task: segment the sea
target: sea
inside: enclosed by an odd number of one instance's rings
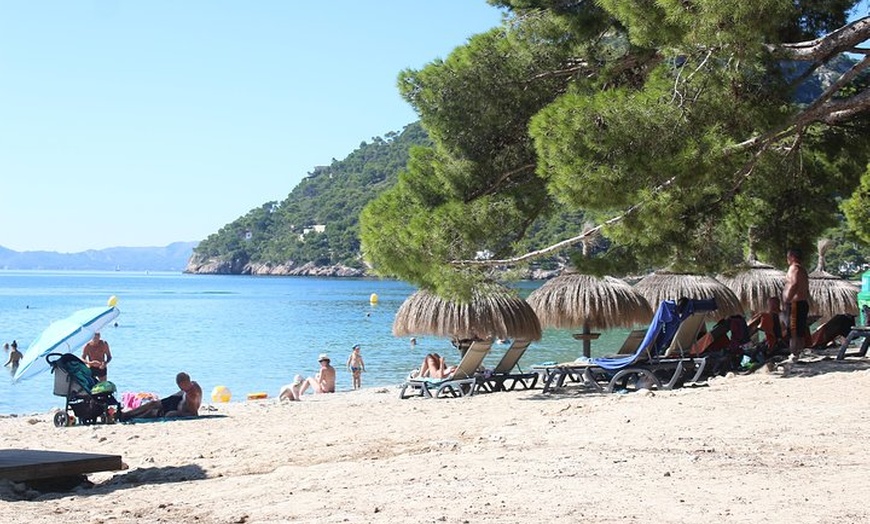
[[[107,376],[120,392],[153,392],[163,396],[176,392],[175,373],[185,371],[203,387],[206,403],[217,386],[229,388],[232,402],[245,402],[249,393],[264,393],[276,398],[281,386],[291,382],[295,375],[311,376],[318,370],[317,355],[327,353],[337,371],[337,391],[351,390],[351,376],[344,366],[354,344],[360,344],[367,371],[362,376],[362,387],[396,388],[428,352],[440,352],[450,364],[458,362],[458,354],[447,339],[430,336],[417,336],[413,347],[408,337],[393,337],[392,326],[397,309],[416,288],[396,280],[222,275],[194,275],[170,272],[5,271],[0,271],[0,344],[16,340],[22,353],[53,322],[81,309],[106,305],[110,297],[116,297],[120,316],[102,331],[102,338],[108,342],[113,356]],[[46,364],[44,372],[13,384],[9,367],[0,372],[0,415],[23,415],[48,412],[64,406],[64,397],[53,395],[53,376]],[[542,340],[531,345],[520,363],[524,368],[540,362],[572,360],[582,353],[581,343],[573,339],[571,330],[545,330]],[[593,356],[616,352],[628,331],[616,330],[603,333],[593,344]],[[508,345],[496,344],[485,362],[492,368]],[[524,297],[542,283],[520,282],[514,284]],[[6,363],[8,353],[0,355]]]

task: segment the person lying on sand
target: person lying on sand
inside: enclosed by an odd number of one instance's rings
[[[180,417],[197,416],[202,400],[202,390],[198,383],[191,380],[189,375],[183,371],[176,375],[176,383],[180,390],[176,393],[160,400],[146,403],[130,411],[121,412],[120,420],[124,421],[136,418]]]

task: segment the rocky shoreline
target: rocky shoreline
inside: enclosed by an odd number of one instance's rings
[[[194,255],[189,261],[183,273],[195,274],[236,275],[281,276],[345,277],[359,277],[370,276],[362,269],[349,267],[342,265],[318,266],[311,262],[301,264],[297,264],[292,261],[282,264],[255,263],[232,260],[200,259]]]
[[[375,276],[364,269],[351,267],[339,264],[326,266],[319,266],[311,262],[299,264],[292,261],[282,264],[256,263],[234,260],[201,259],[193,255],[189,261],[183,273],[192,274],[277,276],[298,276],[350,278],[371,277]],[[523,279],[532,280],[545,280],[558,275],[561,269],[551,270],[533,269]]]

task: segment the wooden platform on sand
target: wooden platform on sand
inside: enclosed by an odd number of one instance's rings
[[[121,455],[113,455],[73,452],[42,450],[0,449],[0,478],[19,482],[24,481],[69,477],[93,472],[119,470],[123,469]]]

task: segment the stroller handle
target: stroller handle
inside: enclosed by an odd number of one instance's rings
[[[48,353],[44,358],[48,364],[53,365],[62,358],[66,355],[71,355],[77,359],[79,358],[71,353]]]

